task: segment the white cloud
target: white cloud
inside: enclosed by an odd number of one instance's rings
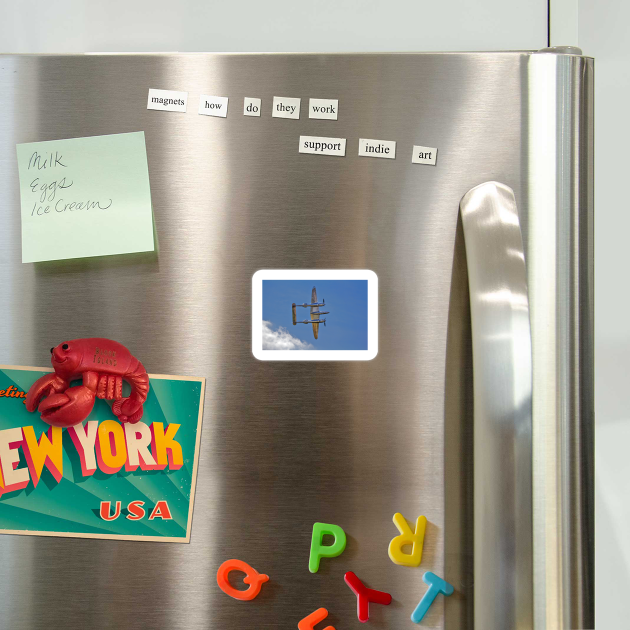
[[[311,344],[294,337],[283,327],[279,327],[276,331],[272,330],[272,323],[268,321],[263,320],[262,325],[263,325],[262,340],[263,350],[303,350],[314,349]]]

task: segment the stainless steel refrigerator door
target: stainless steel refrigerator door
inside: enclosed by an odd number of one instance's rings
[[[257,55],[3,56],[0,65],[0,363],[46,365],[48,348],[62,338],[108,336],[127,345],[152,373],[202,375],[208,381],[191,544],[186,545],[0,536],[0,624],[12,628],[289,628],[321,605],[330,610],[329,622],[339,629],[356,624],[356,599],[343,582],[343,573],[351,569],[371,586],[394,594],[391,607],[372,606],[370,623],[376,628],[403,628],[425,590],[422,573],[430,569],[456,586],[452,598],[436,600],[422,627],[469,628],[473,625],[473,496],[472,353],[465,256],[458,220],[460,198],[483,181],[498,180],[515,191],[527,257],[543,245],[546,259],[563,260],[558,281],[576,311],[590,291],[588,262],[578,263],[579,243],[589,243],[587,179],[579,181],[568,243],[542,241],[532,218],[541,188],[535,172],[543,129],[532,117],[532,94],[541,88],[531,66],[544,70],[559,95],[567,79],[580,96],[574,113],[582,130],[572,164],[589,163],[591,60],[570,55],[490,54],[348,55]],[[158,246],[158,253],[21,265],[19,199],[15,143],[145,130]],[[379,355],[370,362],[292,363],[259,362],[251,355],[251,276],[263,268],[354,268],[374,270],[379,278]],[[422,564],[417,570],[396,566],[387,558],[387,544],[397,533],[391,521],[394,512],[429,518]],[[248,604],[231,600],[216,587],[216,568],[229,557],[243,558],[272,579],[256,600]],[[569,365],[556,355],[545,360],[569,366],[571,386],[584,407],[564,416],[565,425],[575,427],[588,411],[588,321],[574,319],[567,344],[581,343],[582,355]],[[349,534],[346,553],[311,575],[307,567],[311,528],[314,521],[337,523]],[[147,91],[151,87],[189,91],[189,110],[186,114],[146,111]],[[299,135],[347,137],[346,158],[298,155]],[[357,157],[358,137],[397,140],[396,160]],[[226,120],[196,114],[199,94],[228,95],[231,105]],[[339,98],[339,121],[307,119],[307,98]],[[273,95],[302,97],[300,121],[271,118]],[[436,167],[411,164],[412,144],[439,147]],[[241,116],[244,96],[262,98],[261,118]],[[578,270],[573,288],[564,285],[566,269]],[[537,369],[536,330],[533,326],[535,402]],[[531,307],[545,309],[538,292]],[[555,99],[543,111],[557,115]],[[570,77],[559,77],[557,67],[570,69]],[[561,387],[567,374],[554,375]]]

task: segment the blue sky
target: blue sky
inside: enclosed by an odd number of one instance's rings
[[[279,342],[278,349],[362,350],[368,350],[368,280],[315,280],[263,280],[263,320],[272,323],[264,329],[264,344]],[[310,303],[313,285],[317,290],[318,302],[326,301],[326,307],[319,310],[330,311],[328,315],[320,316],[326,319],[326,326],[320,323],[318,340],[314,339],[312,325],[292,324],[292,304]],[[310,308],[297,307],[297,320],[310,319]]]

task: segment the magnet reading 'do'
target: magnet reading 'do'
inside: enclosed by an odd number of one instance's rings
[[[39,410],[42,420],[53,426],[68,427],[84,422],[92,410],[96,397],[114,401],[112,410],[121,422],[137,423],[143,416],[143,405],[149,392],[149,378],[141,362],[121,344],[105,338],[87,338],[67,341],[51,349],[51,361],[54,372],[38,379],[29,389],[26,399],[26,409],[31,412]],[[123,398],[122,389],[123,378],[131,385],[131,395]],[[70,388],[70,381],[81,377],[84,384]]]

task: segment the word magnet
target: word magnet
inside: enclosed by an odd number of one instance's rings
[[[198,114],[217,117],[227,117],[228,111],[228,97],[205,95],[200,95]]]
[[[416,523],[415,534],[411,529],[402,514],[396,513],[393,518],[394,523],[400,532],[400,535],[394,538],[390,543],[388,550],[389,557],[395,564],[413,567],[416,567],[420,565],[422,557],[423,544],[427,521],[426,516],[419,516]],[[404,545],[412,545],[412,552],[409,554],[403,552]]]
[[[344,530],[340,527],[334,524],[314,523],[313,528],[309,562],[309,571],[314,574],[319,570],[319,566],[321,558],[329,558],[336,557],[342,554],[346,546],[346,536]],[[326,534],[334,537],[333,545],[323,546],[323,538]]]
[[[253,568],[245,562],[236,559],[232,559],[224,562],[219,568],[217,574],[217,583],[223,592],[235,599],[243,601],[250,601],[257,597],[261,590],[263,583],[269,581],[269,576],[264,574],[260,574]],[[243,582],[251,586],[246,590],[238,590],[231,586],[228,576],[231,571],[240,571],[246,574]]]
[[[396,153],[396,141],[392,141],[371,139],[362,139],[359,140],[358,155],[364,157],[370,157],[391,159],[395,159]]]
[[[338,114],[338,99],[321,99],[309,98],[309,118],[314,119],[324,119],[337,120]]]
[[[412,163],[416,164],[420,164],[435,165],[437,157],[437,148],[420,146],[414,145],[412,155]]]
[[[272,106],[272,117],[277,118],[300,119],[300,110],[301,98],[295,98],[274,96]]]
[[[243,107],[243,115],[248,116],[261,117],[261,99],[252,97],[245,97]]]
[[[345,156],[346,148],[346,138],[340,138],[318,137],[304,136],[300,136],[299,145],[299,153],[315,154],[328,155]]]
[[[147,105],[147,109],[180,112],[186,113],[188,93],[186,92],[158,89],[149,89]]]

